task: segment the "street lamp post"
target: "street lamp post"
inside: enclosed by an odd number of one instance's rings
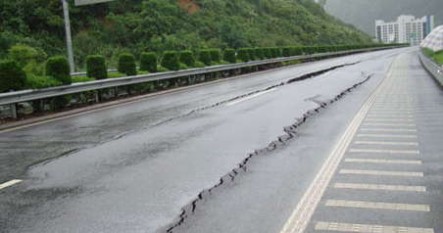
[[[70,73],[74,73],[75,71],[75,67],[73,50],[72,39],[70,22],[69,11],[69,5],[67,1],[68,0],[60,0],[62,1],[64,16],[65,27],[66,37],[66,43],[67,47],[68,59],[70,69]]]

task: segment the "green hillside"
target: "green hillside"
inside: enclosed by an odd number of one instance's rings
[[[186,49],[195,50],[203,48],[229,48],[295,45],[360,44],[370,42],[370,38],[354,28],[340,22],[325,13],[321,7],[309,0],[176,0],[117,0],[113,2],[89,6],[75,7],[71,0],[71,19],[73,27],[73,36],[76,61],[80,67],[84,67],[84,61],[87,54],[102,54],[110,61],[115,61],[118,54],[125,52],[133,53],[137,58],[142,51],[182,50]],[[0,1],[0,59],[5,58],[11,46],[17,44],[29,45],[48,55],[65,54],[64,27],[60,0],[17,0],[17,1]]]

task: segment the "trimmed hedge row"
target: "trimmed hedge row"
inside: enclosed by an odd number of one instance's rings
[[[174,70],[218,64],[225,62],[231,63],[244,62],[282,57],[288,57],[319,53],[335,52],[371,48],[379,48],[399,46],[407,46],[404,44],[372,44],[368,45],[346,45],[324,46],[295,46],[256,48],[225,49],[223,52],[219,49],[206,49],[198,51],[198,57],[191,51],[170,51],[164,52],[162,58],[158,57],[156,53],[142,53],[140,57],[140,70],[154,73],[160,70]],[[20,66],[17,61],[8,60],[6,61],[0,61],[0,93],[12,90],[20,90],[25,88],[27,79],[26,74]],[[67,59],[60,56],[48,58],[46,65],[46,75],[51,77],[64,85],[71,84],[72,80],[69,71],[69,65]],[[95,55],[87,57],[87,77],[97,79],[106,79],[108,76],[106,62],[103,56]],[[119,55],[117,71],[121,73],[130,76],[137,75],[137,69],[135,57],[131,54],[126,53]]]

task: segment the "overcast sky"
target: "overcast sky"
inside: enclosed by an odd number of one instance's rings
[[[434,14],[436,21],[436,26],[443,24],[443,0],[327,0],[326,9],[329,13],[339,18],[345,22],[353,25],[371,35],[374,35],[375,19],[381,19],[387,21],[392,21],[402,14],[411,14],[418,17],[430,14]]]

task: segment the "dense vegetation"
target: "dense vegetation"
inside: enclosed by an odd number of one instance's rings
[[[80,7],[74,7],[74,0],[70,0],[72,29],[77,70],[87,71],[87,76],[70,78],[65,53],[65,36],[61,0],[20,0],[20,1],[0,1],[0,62],[5,68],[4,74],[12,72],[21,79],[18,86],[6,87],[1,91],[43,88],[78,82],[155,72],[262,59],[275,57],[350,49],[359,47],[344,45],[368,45],[370,41],[369,37],[349,26],[345,25],[326,14],[322,8],[311,0],[238,0],[234,1],[224,0],[118,0],[106,3]],[[117,68],[118,73],[107,73],[106,68]],[[21,72],[25,74],[24,80]]]
[[[86,56],[97,54],[105,57],[109,67],[117,67],[119,54],[126,52],[134,54],[137,60],[142,52],[155,52],[159,55],[166,50],[196,50],[206,48],[268,47],[289,45],[350,44],[369,43],[369,37],[354,29],[344,25],[325,13],[321,7],[309,0],[238,0],[234,1],[228,0],[122,0],[89,6],[74,7],[73,0],[70,0],[74,47],[77,66],[85,70]],[[22,0],[18,1],[0,1],[0,58],[5,58],[12,45],[25,44],[34,48],[44,56],[60,55],[65,53],[63,16],[60,0]]]

